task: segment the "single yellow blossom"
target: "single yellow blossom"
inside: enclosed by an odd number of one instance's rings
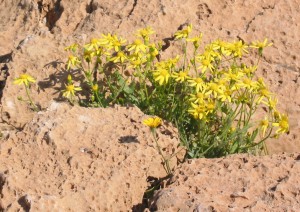
[[[278,99],[276,97],[272,97],[272,96],[268,98],[267,101],[263,100],[261,102],[268,106],[270,110],[276,110],[277,102],[278,104]]]
[[[27,74],[21,74],[19,77],[14,79],[14,84],[20,85],[24,84],[25,86],[29,86],[30,83],[33,83],[37,81],[34,78]]]
[[[195,119],[200,119],[200,120],[205,118],[206,114],[206,109],[204,105],[202,104],[197,104],[191,103],[191,107],[192,106],[188,111]]]
[[[151,117],[149,118],[148,118],[144,120],[143,119],[143,124],[151,128],[156,128],[160,125],[162,124],[162,119],[158,117]]]
[[[143,43],[144,42],[138,39],[136,39],[133,43],[127,46],[128,47],[128,51],[130,51],[134,50],[135,53],[137,53],[141,51],[145,53],[148,47]]]
[[[120,52],[122,45],[126,44],[127,41],[124,39],[120,37],[118,38],[115,34],[114,36],[113,34],[112,39],[113,37],[111,45],[117,53],[119,50]]]
[[[259,123],[259,127],[262,133],[263,138],[264,137],[267,129],[268,129],[269,125],[269,122],[266,116],[265,119],[261,120]]]
[[[92,38],[90,42],[91,43],[86,44],[84,47],[85,49],[89,51],[93,50],[97,50],[101,44],[99,40],[100,39]]]
[[[150,27],[145,27],[147,28],[140,29],[138,30],[136,35],[143,38],[144,39],[146,40],[144,41],[149,41],[149,35],[151,35],[156,32]]]
[[[154,71],[153,74],[155,81],[159,81],[159,84],[162,85],[168,83],[168,81],[171,75],[169,71],[166,69],[158,69]]]
[[[211,72],[214,68],[212,62],[213,64],[213,58],[209,56],[207,57],[203,56],[199,56],[195,58],[197,59],[196,60],[200,62],[201,64],[199,68],[200,70],[201,68],[202,73],[205,73],[208,68]]]
[[[227,89],[224,89],[223,93],[219,94],[218,97],[222,102],[228,101],[229,102],[233,101],[232,100],[232,98],[231,98],[233,94],[234,90],[227,87],[225,88]]]
[[[200,92],[199,91],[204,89],[205,87],[205,83],[202,78],[198,77],[199,78],[193,78],[188,80],[188,81],[190,84],[191,85],[189,86],[196,87],[196,92]]]
[[[188,38],[189,35],[192,30],[192,24],[188,25],[185,29],[177,31],[174,35],[176,40],[177,39]]]
[[[65,90],[63,90],[63,96],[69,99],[75,96],[75,92],[77,91],[81,91],[82,90],[81,87],[76,87],[72,84],[68,84],[68,86],[67,84]]]
[[[206,95],[208,95],[212,94],[214,98],[217,98],[219,95],[224,94],[224,86],[222,86],[216,83],[212,82],[208,83],[208,85]]]
[[[286,114],[281,114],[283,115],[280,115],[279,121],[277,123],[273,123],[272,125],[278,127],[277,131],[276,132],[275,131],[276,135],[287,133],[289,132],[289,123],[288,118]]]
[[[245,88],[251,91],[252,91],[258,88],[258,85],[256,81],[253,81],[247,77],[242,78],[244,79],[239,80],[239,82],[237,84],[238,87]]]
[[[206,102],[205,107],[206,115],[213,112],[215,109],[216,105],[215,101],[214,101],[211,99],[210,99]]]
[[[249,47],[245,44],[240,40],[241,41],[236,41],[232,43],[228,44],[228,50],[233,56],[241,58],[243,54],[244,53],[248,53],[247,48]]]
[[[153,60],[159,53],[158,49],[156,48],[155,44],[150,44],[149,46],[148,44],[149,50],[150,59]]]
[[[127,58],[126,54],[122,51],[118,51],[120,52],[117,52],[116,56],[112,57],[110,60],[115,63],[121,62],[119,63],[124,63]]]
[[[185,39],[189,42],[192,42],[196,50],[197,49],[198,49],[202,40],[203,34],[201,33],[197,36],[192,38],[189,38]]]
[[[224,56],[228,56],[232,53],[228,50],[228,43],[219,39],[215,41],[212,44],[214,50],[217,50],[221,52],[221,54],[226,55]]]
[[[70,55],[67,62],[67,69],[69,70],[71,66],[71,65],[76,67],[77,66],[81,63],[81,62],[78,57],[71,55]]]
[[[94,84],[92,87],[92,91],[94,92],[98,92],[99,87],[98,84]]]
[[[268,43],[268,41],[266,37],[263,42],[257,41],[252,42],[252,46],[251,44],[250,47],[260,49],[262,49],[266,47],[271,46],[274,44],[272,43]]]
[[[114,38],[112,34],[108,33],[107,35],[103,34],[102,35],[101,34],[102,38],[98,39],[98,43],[99,45],[107,47],[109,49],[113,48],[112,43],[113,45]]]
[[[183,82],[187,79],[189,78],[188,73],[188,71],[181,71],[179,72],[174,72],[172,75],[173,78],[175,78],[175,81],[183,83],[181,82]]]
[[[207,99],[207,95],[205,94],[205,90],[203,90],[198,92],[195,94],[191,94],[190,96],[192,97],[188,100],[196,104],[197,103],[205,103],[203,102]]]

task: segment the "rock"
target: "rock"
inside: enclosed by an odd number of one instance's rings
[[[11,135],[9,139],[0,142],[0,193],[1,197],[0,204],[0,210],[6,210],[13,205],[14,210],[28,208],[34,211],[41,211],[53,209],[66,210],[78,210],[82,211],[89,210],[100,211],[129,210],[136,205],[142,204],[144,192],[148,186],[147,177],[154,176],[158,178],[167,176],[149,129],[140,122],[146,117],[137,107],[127,108],[122,107],[108,108],[85,108],[77,106],[73,107],[67,104],[52,102],[47,111],[40,112],[34,116],[33,120],[27,124],[22,132]],[[159,142],[167,155],[175,152],[179,141],[172,129],[166,125],[159,128]],[[176,158],[173,159],[172,166],[176,166]],[[170,131],[169,135],[163,134],[166,130]]]
[[[172,184],[167,187],[156,192],[153,198],[150,208],[159,211],[300,211],[300,153],[296,154],[284,154],[260,157],[256,157],[248,155],[235,155],[224,158],[212,159],[195,159],[181,165],[176,171],[172,180]]]

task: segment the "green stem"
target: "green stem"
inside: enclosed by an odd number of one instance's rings
[[[158,143],[156,132],[156,129],[155,128],[151,128],[151,131],[154,138],[154,140],[156,144],[158,151],[161,156],[162,157],[164,166],[168,175],[171,175],[172,173],[172,172],[169,165],[169,160],[165,158],[165,156],[163,154],[159,144]]]
[[[28,85],[27,87],[24,83],[25,87],[26,93],[29,100],[30,104],[33,108],[34,111],[38,111],[39,110],[37,106],[35,105],[30,96],[30,91],[29,93]]]

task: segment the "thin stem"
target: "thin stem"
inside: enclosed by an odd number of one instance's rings
[[[156,130],[155,128],[151,128],[152,136],[153,134],[154,140],[155,142],[159,153],[163,159],[163,163],[165,167],[167,174],[170,175],[172,174],[169,164],[169,160],[165,158],[165,156],[163,154],[159,144],[158,143],[157,137]]]
[[[34,111],[38,111],[39,110],[37,106],[35,105],[30,96],[30,93],[27,85],[24,84],[25,86],[26,93],[29,100],[30,104],[33,108]]]

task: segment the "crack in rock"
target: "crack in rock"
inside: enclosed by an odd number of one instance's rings
[[[128,18],[131,16],[134,11],[137,4],[137,0],[134,0],[132,8],[129,13],[127,17]]]
[[[272,11],[275,7],[276,5],[275,3],[272,7],[271,5],[264,7],[262,7],[263,11],[261,11],[254,16],[246,25],[246,27],[245,32],[247,33],[253,21],[259,16],[263,16],[265,11],[271,9]]]

